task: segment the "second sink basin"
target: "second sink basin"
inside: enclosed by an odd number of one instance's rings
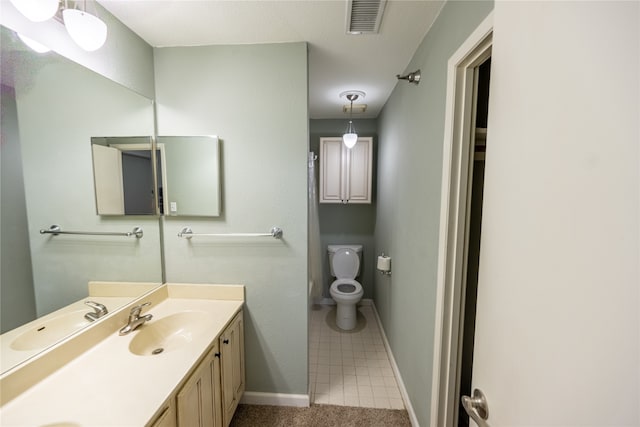
[[[140,327],[138,331],[133,332],[134,336],[129,345],[130,352],[134,354],[143,356],[160,354],[180,348],[189,343],[197,336],[206,330],[206,313],[195,311],[185,311],[165,316],[156,320],[152,320],[148,323]]]
[[[49,346],[70,334],[91,323],[84,318],[84,314],[88,311],[84,309],[64,313],[50,319],[19,335],[9,346],[14,350],[23,351],[40,349]]]

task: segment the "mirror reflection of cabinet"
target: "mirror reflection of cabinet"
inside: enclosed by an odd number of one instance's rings
[[[156,140],[155,156],[152,148],[154,144],[151,137],[91,137],[93,161],[96,210],[99,215],[146,215],[195,216],[212,217],[219,216],[221,212],[221,197],[219,140],[216,136],[159,136]],[[156,178],[154,178],[154,158]]]

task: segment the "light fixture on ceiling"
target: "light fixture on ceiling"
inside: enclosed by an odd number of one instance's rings
[[[343,135],[343,142],[346,147],[350,149],[354,147],[358,139],[358,135],[356,131],[352,121],[353,107],[353,102],[362,97],[364,97],[364,92],[358,91],[348,91],[340,94],[341,97],[345,97],[350,103],[349,111],[350,115],[349,123],[346,131]]]
[[[107,37],[107,27],[105,23],[95,15],[87,12],[86,0],[82,0],[82,9],[76,8],[81,1],[73,1],[74,7],[68,7],[69,0],[64,0],[64,5],[58,0],[10,0],[17,10],[30,20],[36,22],[42,22],[47,20],[53,18],[63,23],[68,33],[74,42],[83,49],[87,51],[95,51],[104,45]],[[20,38],[29,46],[40,53],[40,50],[25,40],[24,36],[20,35]]]
[[[107,37],[107,27],[105,23],[96,16],[91,14],[86,11],[86,0],[83,0],[83,10],[72,8],[65,8],[62,12],[64,23],[68,33],[73,40],[77,44],[83,49],[87,51],[95,51],[104,45]]]
[[[35,22],[43,22],[53,17],[58,10],[59,4],[59,0],[11,0],[11,2],[16,9],[29,20]]]

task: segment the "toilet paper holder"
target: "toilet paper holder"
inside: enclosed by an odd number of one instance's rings
[[[381,274],[386,275],[391,275],[391,258],[388,256],[384,254],[384,251],[379,257],[378,255],[377,264],[377,269]]]

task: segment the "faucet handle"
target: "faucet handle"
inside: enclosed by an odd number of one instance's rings
[[[130,311],[130,315],[133,316],[138,316],[141,312],[143,307],[150,306],[151,304],[151,302],[145,302],[145,303],[132,307]]]
[[[103,315],[108,313],[108,311],[106,307],[102,304],[94,301],[85,301],[85,305],[86,305],[94,309],[96,314]]]

